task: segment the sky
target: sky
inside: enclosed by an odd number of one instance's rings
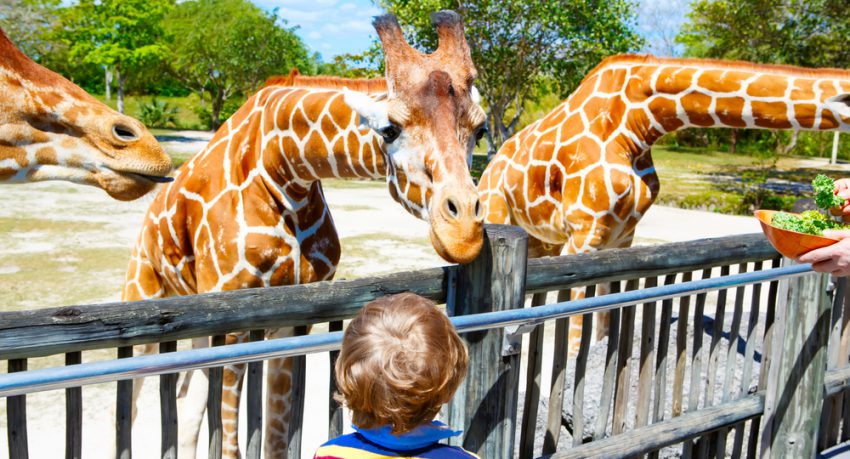
[[[374,5],[371,0],[251,0],[256,4],[267,10],[277,9],[278,15],[287,21],[290,27],[297,26],[296,32],[312,50],[321,54],[326,61],[330,61],[334,56],[347,53],[358,53],[368,48],[375,36],[371,23],[372,17],[381,14],[382,10]],[[640,4],[637,29],[647,40],[647,46],[642,51],[660,55],[668,55],[681,53],[681,47],[676,45],[673,40],[687,13],[689,0],[638,0]]]

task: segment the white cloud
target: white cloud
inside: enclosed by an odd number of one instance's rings
[[[269,10],[277,8],[278,15],[287,21],[289,26],[299,26],[297,32],[309,47],[315,51],[320,51],[327,60],[338,54],[361,52],[369,47],[375,35],[371,22],[374,16],[382,14],[382,10],[374,6],[370,0],[251,0],[259,6]]]

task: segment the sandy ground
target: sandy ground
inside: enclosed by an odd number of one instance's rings
[[[91,188],[57,183],[5,186],[0,216],[0,311],[61,305],[104,302],[118,299],[127,258],[149,199],[125,204],[111,200],[102,191]],[[337,278],[349,278],[442,265],[443,261],[434,254],[427,237],[427,225],[408,214],[390,198],[384,184],[365,182],[329,182],[325,190],[343,245],[343,254]],[[654,206],[638,226],[636,244],[641,245],[758,232],[760,227],[754,218],[730,216]],[[61,457],[64,446],[64,398],[61,391],[28,395],[30,458]],[[114,401],[114,383],[84,388],[84,457],[107,457],[112,443],[112,405]],[[317,446],[326,440],[327,386],[328,365],[326,354],[308,356],[307,405],[302,457],[310,457]],[[140,403],[142,407],[134,430],[135,458],[157,457],[159,452],[159,424],[157,383],[146,383]],[[0,458],[7,457],[5,416],[0,416]],[[197,148],[197,139],[177,141],[177,146],[165,145],[170,150]],[[85,361],[112,357],[108,351],[84,354]],[[59,364],[58,359],[37,359],[30,364],[36,367]],[[550,374],[543,372],[542,396],[547,397]],[[544,352],[544,362],[552,358],[551,336]],[[199,444],[206,444],[206,429],[203,425]],[[201,447],[197,457],[206,457],[206,448]],[[193,137],[196,133],[187,133],[181,139]],[[5,411],[5,402],[0,402],[0,411]],[[5,371],[5,364],[0,364],[0,371]]]

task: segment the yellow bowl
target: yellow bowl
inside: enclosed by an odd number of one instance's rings
[[[754,215],[759,219],[763,231],[769,241],[778,252],[787,257],[792,258],[796,258],[812,250],[828,246],[838,242],[838,240],[784,229],[771,225],[773,215],[778,211],[770,210],[757,210]],[[799,214],[788,213],[792,215],[797,215]]]

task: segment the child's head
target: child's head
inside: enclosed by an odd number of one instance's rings
[[[366,429],[390,424],[394,433],[403,433],[434,419],[443,404],[449,401],[466,374],[468,359],[467,350],[445,314],[436,308],[433,302],[412,293],[404,293],[380,298],[367,304],[351,322],[345,332],[341,350],[335,369],[338,390],[352,413],[354,425]]]

